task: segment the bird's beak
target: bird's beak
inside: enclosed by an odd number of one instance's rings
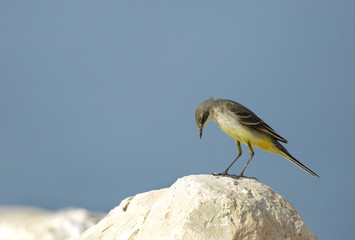
[[[200,129],[200,133],[199,136],[200,134],[200,139],[202,139],[203,127],[202,125]]]

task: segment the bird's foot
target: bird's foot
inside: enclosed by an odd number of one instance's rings
[[[252,179],[258,181],[260,181],[255,177],[250,177],[242,175],[238,175],[238,178],[243,178]]]
[[[243,176],[233,174],[229,174],[225,171],[221,173],[212,173],[213,176],[216,176],[229,177],[233,178],[238,179]]]
[[[229,174],[225,172],[221,172],[223,173],[210,173],[214,176],[228,176]]]
[[[253,179],[259,181],[256,177],[250,177],[242,175],[243,174],[238,175],[232,174],[228,174],[227,172],[223,172],[221,173],[212,173],[213,176],[232,177],[230,178],[239,179],[244,178]]]

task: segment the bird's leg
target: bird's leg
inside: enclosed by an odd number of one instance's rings
[[[237,160],[241,155],[242,153],[241,145],[239,141],[236,140],[237,145],[238,149],[238,155],[235,159],[228,167],[223,173],[225,175],[229,175],[228,172],[228,171]]]
[[[235,159],[223,173],[217,173],[212,175],[219,176],[226,176],[230,175],[228,173],[228,171],[231,167],[237,160],[242,154],[242,150],[240,142],[236,140],[237,145],[238,149],[238,155]]]
[[[244,172],[246,169],[248,165],[252,159],[254,155],[254,152],[252,147],[250,143],[251,142],[248,142],[248,146],[250,154],[250,157],[242,171],[240,175],[238,176],[240,177],[244,177]]]

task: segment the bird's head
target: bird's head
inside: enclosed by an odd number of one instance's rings
[[[211,104],[213,100],[214,101],[213,97],[203,102],[198,105],[195,111],[195,117],[196,123],[199,129],[199,134],[201,139],[202,137],[202,135],[205,124],[210,120],[211,120],[211,116],[210,112],[212,104]]]

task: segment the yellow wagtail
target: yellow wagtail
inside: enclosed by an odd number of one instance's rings
[[[241,143],[245,144],[248,146],[250,153],[250,157],[242,171],[237,177],[243,177],[244,172],[254,155],[253,146],[263,149],[263,150],[278,154],[287,159],[311,175],[319,177],[319,176],[296,159],[277,141],[287,143],[287,140],[282,137],[274,130],[249,109],[238,103],[230,100],[218,99],[214,99],[213,97],[200,103],[196,109],[195,114],[196,123],[200,131],[200,138],[202,138],[203,129],[206,123],[211,120],[215,121],[220,128],[228,135],[235,139],[238,149],[238,155],[236,158],[223,173],[217,175],[229,175],[228,171],[230,168],[242,154]]]

